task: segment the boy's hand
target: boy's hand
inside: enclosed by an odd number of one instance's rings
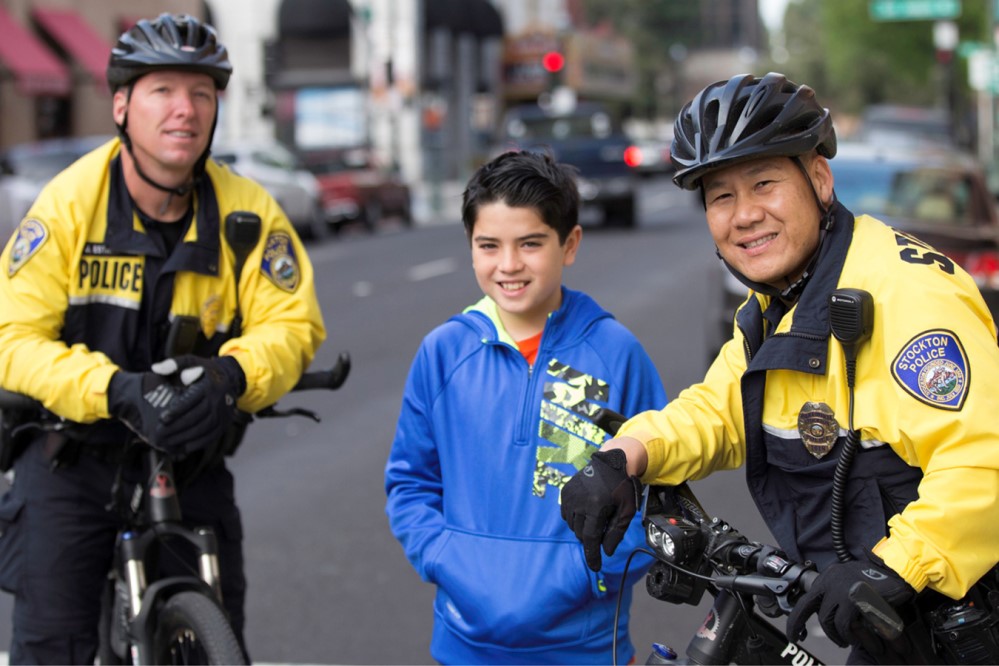
[[[601,545],[607,555],[612,555],[621,541],[637,510],[642,491],[642,485],[637,477],[627,475],[627,456],[622,449],[612,449],[594,453],[589,464],[573,476],[561,492],[561,515],[583,545],[587,564],[592,571],[601,571]]]

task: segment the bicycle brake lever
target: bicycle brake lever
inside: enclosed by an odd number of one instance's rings
[[[297,407],[288,409],[277,410],[274,406],[269,406],[255,413],[254,416],[261,418],[270,418],[294,416],[296,415],[308,417],[318,423],[321,422],[321,418],[311,410]]]
[[[866,583],[861,581],[853,584],[849,591],[849,597],[859,610],[864,618],[881,637],[889,641],[897,639],[901,634],[904,627],[904,623],[892,607]]]

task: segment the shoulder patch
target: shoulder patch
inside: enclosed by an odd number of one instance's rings
[[[898,383],[911,395],[922,402],[943,409],[957,411],[961,409],[967,396],[967,390],[970,380],[970,369],[965,351],[955,333],[942,329],[936,329],[920,333],[905,344],[892,363],[892,374]]]
[[[12,277],[31,257],[37,253],[49,237],[48,228],[38,219],[28,218],[22,221],[15,232],[8,259],[8,277]]]
[[[294,292],[300,283],[301,275],[293,244],[290,235],[285,232],[276,232],[268,236],[261,266],[261,270],[276,286],[288,292]]]

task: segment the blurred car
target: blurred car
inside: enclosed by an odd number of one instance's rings
[[[636,173],[643,177],[662,176],[670,176],[675,172],[675,168],[670,159],[671,146],[673,138],[673,123],[665,121],[653,123],[632,120],[626,127],[626,131],[633,144],[626,159]]]
[[[999,322],[999,220],[995,199],[987,186],[984,170],[975,158],[952,149],[930,148],[895,148],[855,143],[840,143],[835,157],[829,161],[834,177],[834,190],[839,201],[855,215],[868,214],[931,245],[964,268],[975,280],[994,318]],[[731,335],[734,311],[746,298],[748,289],[718,261],[718,282],[722,294],[712,318],[716,323],[709,326],[709,335],[715,336],[708,347],[712,356]]]
[[[670,159],[671,141],[656,139],[645,139],[636,141],[628,161],[632,164],[633,169],[641,176],[646,177],[665,175],[671,175],[675,169]]]
[[[302,239],[316,240],[325,237],[327,228],[321,210],[319,185],[313,174],[304,168],[292,152],[277,142],[214,143],[210,153],[216,161],[229,165],[233,171],[257,182],[266,189],[281,207]]]
[[[862,114],[859,128],[853,138],[855,142],[874,144],[879,146],[906,147],[941,146],[955,147],[949,112],[939,108],[888,104],[875,104],[867,107]]]
[[[636,221],[636,206],[638,179],[633,167],[638,159],[637,149],[620,124],[604,105],[594,102],[580,102],[564,108],[544,108],[536,104],[525,104],[512,107],[506,113],[500,126],[493,155],[508,150],[550,151],[558,161],[574,166],[578,171],[578,187],[583,204],[603,209],[603,223],[608,226],[633,227]]]
[[[367,148],[351,148],[326,151],[314,151],[303,154],[303,163],[315,176],[318,182],[323,213],[327,223],[337,232],[345,223],[358,221],[371,231],[382,218],[398,217],[406,227],[412,224],[412,198],[410,188],[401,178],[396,170],[387,168],[379,164],[373,152]]]
[[[0,247],[4,246],[44,186],[56,175],[84,154],[109,140],[112,136],[95,135],[91,136],[49,139],[15,145],[0,153]]]

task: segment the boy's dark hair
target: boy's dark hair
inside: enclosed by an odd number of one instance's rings
[[[578,223],[580,199],[575,177],[576,169],[569,165],[558,163],[550,154],[525,151],[513,151],[503,153],[480,167],[470,179],[463,193],[462,219],[467,235],[471,238],[480,207],[488,204],[501,202],[511,207],[530,208],[536,210],[545,223],[557,232],[560,244],[564,243],[570,232]]]

